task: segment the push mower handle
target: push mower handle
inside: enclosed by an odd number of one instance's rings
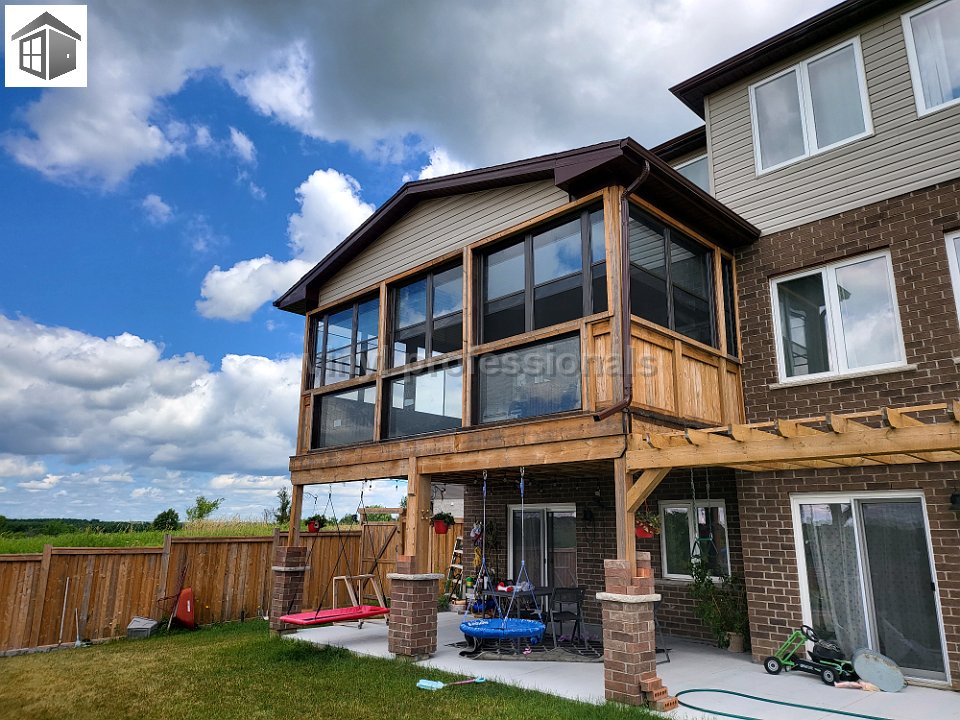
[[[815,632],[810,626],[806,625],[801,625],[801,631],[805,638],[811,642],[815,643],[819,641],[819,638]]]

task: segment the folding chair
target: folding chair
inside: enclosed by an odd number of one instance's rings
[[[565,588],[559,587],[554,589],[550,599],[549,618],[555,649],[558,643],[557,622],[560,626],[560,632],[562,636],[564,622],[574,621],[574,627],[571,640],[575,637],[582,636],[582,609],[585,593],[585,589],[581,587],[571,587]]]

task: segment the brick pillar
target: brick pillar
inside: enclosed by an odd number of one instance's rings
[[[641,552],[637,554],[636,568],[632,569],[628,560],[604,560],[606,592],[596,594],[602,605],[602,629],[603,635],[605,696],[607,700],[633,705],[646,705],[655,710],[665,713],[678,707],[677,699],[670,696],[656,672],[656,645],[653,610],[653,603],[661,598],[655,592],[649,552]]]
[[[444,576],[436,573],[414,573],[414,557],[405,555],[397,557],[396,572],[386,575],[391,582],[389,626],[388,631],[388,651],[398,657],[418,660],[427,658],[437,650],[437,614],[438,582]]]
[[[306,569],[306,547],[281,545],[276,548],[272,570],[274,579],[270,610],[270,629],[272,634],[278,634],[296,629],[295,627],[279,621],[280,616],[293,612],[298,612],[301,608],[303,596],[304,578]]]

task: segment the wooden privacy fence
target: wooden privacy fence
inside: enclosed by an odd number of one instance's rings
[[[176,593],[181,570],[186,566],[185,585],[194,589],[197,622],[204,625],[265,615],[269,611],[274,550],[278,543],[286,543],[286,533],[277,532],[271,537],[166,537],[163,548],[55,548],[47,545],[42,554],[0,555],[0,652],[74,643],[78,633],[83,640],[102,640],[124,635],[130,620],[137,615],[160,619],[170,608],[169,601],[158,606],[157,599]],[[380,554],[374,572],[380,576],[385,592],[390,593],[386,574],[394,569],[401,535],[391,531],[395,523],[370,523],[362,539],[368,548],[362,550],[360,530],[300,534],[301,542],[308,548],[303,607],[331,606],[330,577],[353,574],[361,570],[361,550],[364,557],[363,573],[371,571],[370,547]],[[433,568],[445,573],[457,534],[463,531],[458,523],[447,535],[436,536],[431,549]],[[347,601],[341,591],[338,602]]]

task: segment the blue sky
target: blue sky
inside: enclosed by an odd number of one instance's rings
[[[272,309],[271,301],[410,178],[428,177],[629,135],[650,146],[694,127],[699,120],[668,93],[667,87],[825,7],[830,3],[685,0],[460,5],[428,2],[288,3],[282,15],[265,3],[99,1],[89,3],[88,89],[0,89],[0,239],[0,513],[10,517],[97,517],[107,519],[150,519],[167,506],[183,511],[196,494],[226,498],[220,515],[258,516],[288,479],[286,464],[293,447],[303,319]],[[366,501],[391,504],[399,500],[395,482],[368,488]],[[336,490],[344,513],[357,505],[358,485]]]

